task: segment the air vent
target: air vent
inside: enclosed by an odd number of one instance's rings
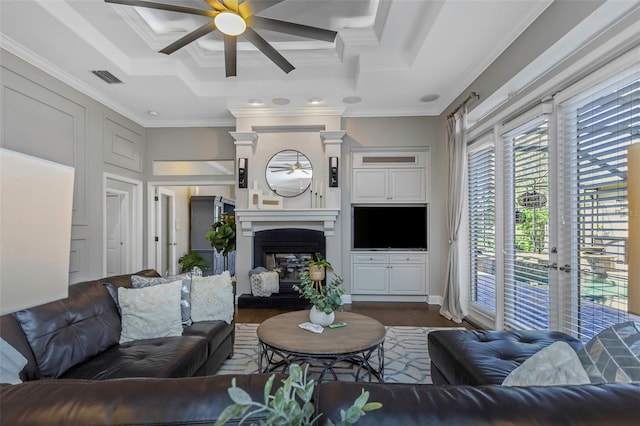
[[[416,163],[417,161],[416,156],[365,156],[361,159],[363,164],[374,164],[397,163]]]
[[[92,73],[104,81],[108,84],[112,84],[121,83],[123,82],[108,71],[104,70],[93,70]]]

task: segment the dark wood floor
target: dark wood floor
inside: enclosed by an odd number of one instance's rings
[[[430,305],[423,303],[414,303],[404,302],[400,303],[388,302],[354,302],[350,305],[346,305],[344,310],[369,316],[376,319],[386,326],[410,326],[433,327],[458,327],[462,326],[471,329],[476,328],[471,324],[465,322],[458,324],[443,317],[439,313],[440,306],[436,305]],[[274,309],[246,309],[238,309],[236,321],[242,323],[260,323],[266,319],[271,317],[289,311]]]

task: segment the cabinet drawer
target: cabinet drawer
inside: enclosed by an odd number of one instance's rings
[[[424,263],[426,260],[426,255],[419,253],[412,254],[414,253],[407,253],[403,254],[390,254],[390,263]]]
[[[388,255],[384,254],[370,253],[364,253],[360,254],[353,254],[353,263],[387,263],[389,259]]]

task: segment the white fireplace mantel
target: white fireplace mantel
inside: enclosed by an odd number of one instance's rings
[[[294,228],[309,229],[323,231],[325,236],[333,236],[336,222],[339,213],[339,209],[275,209],[271,210],[249,209],[235,209],[236,222],[239,224],[243,236],[247,237],[251,237],[258,231],[273,229]]]

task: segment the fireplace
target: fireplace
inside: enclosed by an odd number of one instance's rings
[[[305,229],[273,229],[255,232],[253,250],[254,267],[261,266],[279,273],[281,293],[289,293],[293,292],[292,286],[300,282],[299,276],[301,272],[308,269],[308,263],[315,253],[321,253],[324,257],[326,253],[324,232]]]

